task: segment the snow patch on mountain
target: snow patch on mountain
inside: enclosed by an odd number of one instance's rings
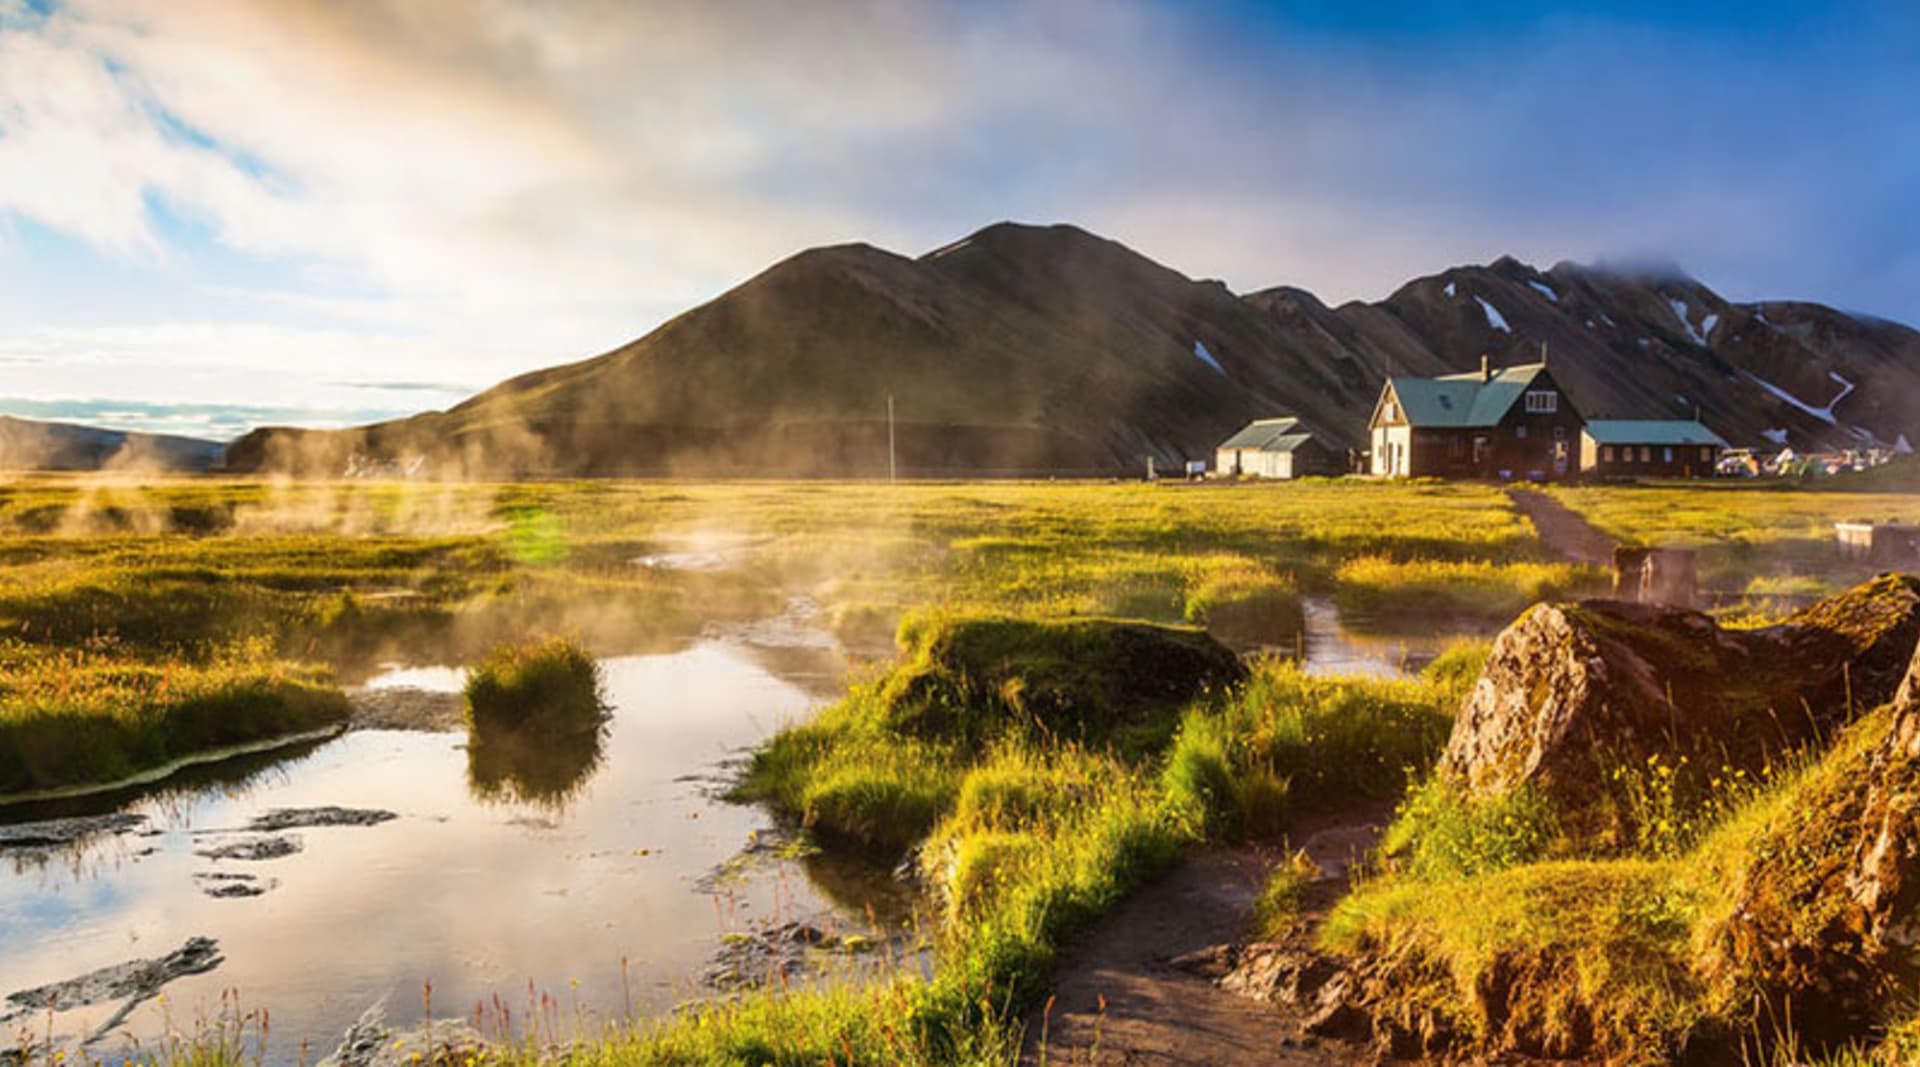
[[[1224,368],[1201,341],[1195,339],[1193,351],[1195,356],[1204,363],[1225,377],[1226,373]]]
[[[1825,407],[1816,407],[1807,403],[1785,390],[1748,372],[1742,372],[1753,382],[1783,401],[1800,410],[1831,425],[1836,425],[1834,407],[1854,391],[1855,385],[1837,373],[1829,372],[1829,378],[1844,387]]]
[[[1669,298],[1668,303],[1680,325],[1695,344],[1705,346],[1706,340],[1688,319],[1689,309],[1685,301],[1677,298]]]
[[[1448,297],[1453,299],[1456,295],[1456,284],[1450,281],[1443,288],[1443,292]]]
[[[1503,315],[1483,297],[1475,296],[1476,301],[1482,308],[1489,326],[1497,331],[1511,332],[1511,328]]]
[[[1550,301],[1556,303],[1560,302],[1556,291],[1551,287],[1537,280],[1528,280],[1527,284],[1545,297]]]

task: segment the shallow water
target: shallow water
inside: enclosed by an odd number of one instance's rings
[[[1306,627],[1296,646],[1276,649],[1283,654],[1300,656],[1307,671],[1322,675],[1366,675],[1384,678],[1406,677],[1418,673],[1452,642],[1463,637],[1492,636],[1499,627],[1454,619],[1408,620],[1395,634],[1375,633],[1346,626],[1331,598],[1309,597],[1302,601]]]
[[[0,851],[0,996],[130,960],[163,956],[196,935],[215,939],[225,960],[214,970],[168,984],[165,1000],[142,1004],[95,1054],[214,1013],[223,990],[237,989],[242,1005],[271,1008],[270,1062],[317,1059],[372,1002],[386,998],[390,1019],[404,1025],[423,1015],[423,985],[430,980],[435,1017],[461,1016],[497,994],[524,1020],[529,987],[558,997],[563,1027],[584,1021],[661,1012],[690,996],[725,935],[778,919],[803,918],[827,928],[866,929],[869,903],[888,921],[903,909],[903,892],[882,873],[860,867],[807,865],[755,849],[753,862],[738,863],[744,845],[773,827],[762,809],[726,804],[712,795],[727,760],[817,703],[831,662],[783,660],[803,684],[778,677],[764,652],[735,641],[705,640],[684,652],[604,661],[613,719],[596,751],[545,753],[537,766],[471,764],[464,734],[362,731],[275,759],[255,758],[127,798],[0,812],[0,821],[121,810],[149,816],[151,831],[102,837],[59,852]],[[288,830],[300,851],[274,859],[211,859],[199,853],[264,837],[231,831],[269,809],[323,805],[391,810],[399,817],[378,825]],[[109,1002],[58,1012],[50,1022],[56,1037],[88,1034],[120,1008]],[[458,671],[412,669],[379,678],[376,686],[457,686]],[[250,874],[261,896],[216,898],[204,890],[242,882]],[[0,1029],[0,1049],[15,1044],[17,1022]],[[44,1011],[30,1020],[36,1036],[49,1027]]]

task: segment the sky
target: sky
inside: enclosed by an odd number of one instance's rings
[[[1278,3],[1123,0],[661,0],[0,0],[0,412],[228,437],[259,423],[333,425],[446,406],[509,375],[610,350],[805,247],[856,240],[915,255],[996,221],[1072,222],[1239,291],[1298,284],[1331,301],[1381,298],[1410,278],[1511,253],[1529,262],[1668,257],[1730,299],[1804,298],[1911,323],[1920,322],[1920,6],[1903,0],[1851,3],[1526,2]]]

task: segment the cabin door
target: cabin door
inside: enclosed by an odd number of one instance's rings
[[[1555,476],[1563,476],[1567,474],[1569,466],[1569,443],[1564,440],[1556,440],[1554,444],[1553,461],[1553,469]]]

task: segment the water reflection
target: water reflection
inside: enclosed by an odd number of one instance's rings
[[[607,728],[604,722],[586,729],[554,730],[477,726],[471,731],[467,751],[467,779],[470,793],[482,803],[518,803],[559,812],[580,796],[603,763]]]
[[[0,863],[0,997],[167,951],[201,935],[216,941],[225,961],[215,973],[180,978],[166,988],[175,1021],[217,1008],[223,991],[236,988],[274,1012],[269,1065],[313,1062],[373,1002],[386,998],[394,1024],[416,1023],[421,983],[432,980],[435,1008],[457,1013],[516,989],[569,990],[588,1020],[664,1011],[693,995],[719,948],[770,923],[859,931],[902,910],[891,872],[773,850],[734,877],[709,883],[708,876],[774,827],[764,810],[724,803],[711,784],[725,763],[822,699],[776,674],[740,645],[709,640],[679,653],[602,661],[612,721],[595,730],[524,739],[365,728],[294,753],[199,768],[165,786],[0,813],[0,822],[122,810],[149,820],[141,830],[98,835],[64,852]],[[217,845],[257,837],[245,828],[267,810],[327,805],[389,810],[398,817],[377,825],[303,829],[300,850],[271,859],[210,858]],[[150,1002],[127,1018],[97,1053],[166,1033],[166,1015]],[[109,1006],[59,1012],[55,1035],[86,1035],[110,1018]],[[258,894],[227,895],[242,883]],[[436,684],[416,673],[405,683]]]

